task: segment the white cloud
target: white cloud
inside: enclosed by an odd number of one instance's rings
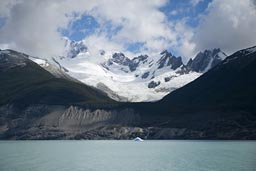
[[[80,18],[82,14],[92,15],[102,27],[106,21],[111,21],[113,27],[119,27],[122,29],[110,38],[107,38],[108,31],[98,32],[85,38],[85,42],[89,47],[93,54],[99,49],[103,49],[111,51],[124,51],[127,44],[139,42],[145,43],[141,49],[143,53],[158,53],[164,49],[168,49],[181,44],[180,40],[186,42],[180,31],[175,28],[175,23],[168,22],[165,14],[158,9],[168,2],[164,0],[136,0],[132,1],[120,0],[115,0],[81,1],[75,0],[71,2],[63,0],[57,1],[47,0],[43,1],[29,0],[24,1],[20,0],[3,0],[1,6],[5,9],[0,15],[8,18],[6,24],[0,30],[0,43],[2,46],[14,49],[38,56],[45,57],[61,54],[64,50],[64,42],[62,39],[62,35],[58,32],[58,28],[66,28],[68,24]],[[180,54],[187,54],[183,52]]]
[[[123,45],[138,42],[145,42],[144,48],[150,49],[148,51],[162,50],[163,47],[156,45],[156,42],[161,42],[158,40],[165,37],[164,45],[170,41],[176,41],[176,35],[168,26],[165,14],[159,11],[159,7],[165,4],[165,1],[149,1],[145,0],[127,1],[107,1],[103,1],[97,8],[93,10],[92,14],[96,19],[102,23],[106,21],[111,20],[113,25],[117,26],[121,26],[122,28],[117,34],[113,36],[112,41],[116,42]],[[110,4],[116,4],[114,5],[108,5]]]
[[[158,9],[167,4],[167,0],[99,0],[74,0],[70,1],[66,0],[2,0],[0,3],[0,17],[7,18],[4,26],[0,30],[0,47],[7,47],[28,53],[33,55],[47,57],[60,54],[64,51],[62,36],[57,29],[62,28],[67,28],[69,24],[78,19],[84,14],[93,16],[100,25],[100,29],[93,34],[85,38],[85,42],[89,47],[93,53],[100,49],[112,51],[124,51],[128,44],[132,43],[141,42],[145,44],[141,48],[141,53],[158,53],[164,49],[172,49],[180,55],[184,56],[184,61],[193,56],[197,51],[211,48],[220,47],[227,53],[256,44],[256,22],[255,5],[249,0],[238,1],[236,0],[213,0],[207,9],[207,13],[198,18],[199,22],[199,27],[193,28],[188,25],[189,17],[174,21],[168,21],[166,15],[172,15],[164,13]],[[110,21],[113,28],[120,27],[120,30],[109,39],[108,32],[105,28],[105,23]],[[195,6],[203,0],[190,0],[191,7]]]
[[[24,1],[5,1],[1,4],[3,9],[5,6],[5,13],[0,15],[8,17],[5,24],[0,30],[0,44],[8,44],[8,47],[14,49],[38,56],[47,57],[52,55],[61,54],[63,51],[64,41],[58,31],[58,27],[66,27],[70,21],[74,18],[72,15],[68,15],[75,11],[80,13],[90,9],[94,7],[95,3],[88,1],[85,3],[78,1],[72,1],[72,3],[68,3],[67,1],[56,1],[46,0],[42,1],[30,0]]]
[[[256,45],[256,13],[255,6],[251,0],[244,0],[240,1],[234,0],[215,0],[209,4],[208,10],[207,14],[201,17],[201,22],[199,26],[195,31],[195,35],[193,41],[196,45],[196,50],[208,49],[209,48],[219,47],[229,54],[235,51],[240,49],[245,48]]]
[[[108,46],[107,44],[118,45],[117,48],[123,47],[129,43],[140,42],[147,42],[145,49],[146,48],[151,49],[151,47],[156,48],[156,41],[161,37],[165,37],[169,40],[175,41],[175,35],[167,26],[166,17],[163,13],[159,11],[159,7],[163,6],[166,2],[165,0],[155,0],[151,1],[143,0],[130,1],[122,0],[116,0],[80,1],[76,0],[71,2],[63,0],[56,1],[50,0],[41,1],[37,0],[16,1],[5,1],[1,5],[4,7],[9,6],[6,9],[5,14],[9,13],[8,18],[6,23],[0,31],[0,44],[9,44],[9,47],[24,52],[39,56],[47,56],[59,54],[63,51],[64,42],[61,38],[58,28],[66,28],[68,24],[78,18],[85,13],[94,16],[99,23],[103,25],[104,22],[109,21],[115,26],[122,26],[122,29],[107,42],[107,38],[104,38],[105,46],[100,42],[95,42],[102,40],[105,33],[91,35],[84,40],[89,43],[93,41],[101,48]],[[79,14],[77,18],[72,13]],[[160,50],[161,46],[157,46],[157,50]]]
[[[14,5],[20,3],[20,0],[1,0],[0,3],[0,16],[4,17],[8,17],[10,14],[10,8]]]
[[[179,40],[177,45],[175,46],[177,50],[183,57],[183,60],[185,64],[190,58],[195,56],[195,50],[196,44],[192,41],[194,34],[194,29],[185,24],[189,18],[186,18],[180,21],[175,24],[175,30],[179,36]]]

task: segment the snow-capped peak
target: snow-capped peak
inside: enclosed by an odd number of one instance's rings
[[[181,57],[175,57],[172,53],[165,50],[158,54],[150,55],[144,54],[133,57],[127,57],[125,53],[121,52],[112,52],[102,49],[97,52],[91,50],[87,47],[85,42],[76,42],[67,40],[67,48],[66,55],[54,58],[54,62],[59,66],[65,68],[68,74],[86,84],[100,89],[108,94],[112,98],[116,100],[137,102],[144,101],[154,101],[159,100],[167,94],[176,89],[181,87],[197,78],[206,70],[210,69],[217,62],[222,60],[224,54],[218,49],[210,51],[206,51],[197,55],[191,62],[189,65],[184,65]],[[195,68],[202,63],[196,64],[201,61],[203,61],[203,68]],[[208,59],[201,59],[204,57]]]

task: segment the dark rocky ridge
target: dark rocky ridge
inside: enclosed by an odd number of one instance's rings
[[[150,79],[155,78],[153,73],[164,68],[175,71],[176,73],[181,75],[186,74],[190,72],[194,72],[205,73],[210,69],[214,67],[222,61],[227,55],[219,49],[214,49],[212,50],[206,50],[203,52],[199,52],[194,59],[191,58],[186,65],[183,62],[181,57],[176,57],[171,53],[165,50],[160,53],[161,57],[155,60],[153,59],[150,60],[149,56],[145,55],[141,55],[137,57],[130,59],[122,53],[114,53],[111,58],[101,65],[108,70],[111,70],[111,68],[114,64],[115,67],[118,66],[120,67],[120,71],[122,71],[126,73],[131,72],[138,71],[141,66],[144,66],[141,64],[147,64],[148,70],[141,75],[135,75],[136,77],[140,76],[143,79],[147,79],[150,73],[152,75]]]
[[[107,61],[107,62],[102,65],[106,68],[107,68],[115,63],[122,66],[128,66],[130,71],[132,72],[136,70],[139,65],[142,64],[146,63],[148,59],[148,56],[146,55],[141,55],[132,59],[130,59],[127,57],[122,53],[115,53],[111,56],[113,57]],[[169,68],[175,70],[184,64],[183,63],[181,57],[176,57],[166,50],[160,53],[161,57],[156,63],[158,67],[158,69],[160,69],[164,67],[171,67]],[[153,64],[152,62],[151,67]]]
[[[176,57],[171,54],[171,53],[166,50],[160,53],[162,56],[157,62],[158,66],[159,64],[158,69],[159,69],[163,68],[166,64],[166,66],[171,66],[171,69],[175,70],[181,66],[182,64],[183,66],[183,63],[181,57]]]
[[[115,53],[111,56],[113,57],[107,61],[107,62],[103,64],[103,68],[104,67],[108,69],[108,66],[114,65],[112,64],[114,63],[118,64],[122,66],[126,66],[130,68],[128,69],[132,72],[136,70],[140,63],[142,63],[146,62],[146,61],[148,57],[147,55],[141,55],[132,59],[127,58],[123,53]]]
[[[151,81],[150,83],[149,81],[148,88],[154,88],[158,86],[158,84],[159,86],[161,82],[160,81],[156,82],[155,81]]]
[[[255,78],[256,70],[255,66],[256,64],[256,51],[251,51],[254,47],[242,50],[241,50],[233,54],[220,63],[203,75],[194,81],[188,84],[163,98],[159,103],[166,103],[178,105],[195,106],[206,105],[219,106],[223,103],[222,105],[231,105],[235,106],[240,105],[247,105],[252,107],[256,107],[256,93],[255,89],[256,81],[256,76]]]
[[[222,62],[223,59],[222,58],[220,55],[224,56],[226,57],[227,55],[219,49],[213,49],[212,51],[208,50],[206,50],[203,52],[199,52],[194,59],[190,59],[187,64],[186,66],[189,70],[197,72],[204,72],[215,66],[221,62]]]

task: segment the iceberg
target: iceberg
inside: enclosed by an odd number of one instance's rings
[[[136,138],[132,140],[140,142],[145,141],[139,137],[136,137]]]

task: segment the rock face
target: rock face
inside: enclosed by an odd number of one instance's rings
[[[233,118],[211,118],[211,120],[206,120],[197,114],[192,119],[187,115],[180,117],[176,117],[173,121],[172,117],[164,117],[160,116],[150,117],[144,114],[138,113],[133,109],[127,108],[111,110],[101,109],[96,109],[92,110],[75,106],[68,106],[70,107],[51,105],[35,105],[29,106],[23,109],[22,110],[12,105],[5,105],[0,107],[0,139],[129,139],[131,140],[138,136],[144,139],[256,139],[256,128],[251,125],[252,118],[242,118],[241,114],[232,113],[237,117]],[[238,118],[244,121],[238,124]]]
[[[212,68],[224,60],[227,56],[226,54],[219,49],[215,49],[211,50],[206,50],[203,52],[199,52],[194,59],[190,59],[187,65],[187,68],[190,70],[197,72],[205,72]]]
[[[181,57],[176,57],[171,54],[171,53],[166,50],[160,53],[163,56],[157,61],[158,67],[158,69],[160,69],[167,66],[170,66],[171,69],[175,70],[181,66],[182,64],[183,66],[183,63]]]
[[[225,59],[227,55],[219,49],[215,49],[211,50],[206,50],[203,52],[199,52],[193,60],[192,58],[188,61],[187,65],[183,64],[182,59],[181,57],[176,57],[166,50],[160,53],[161,57],[155,61],[150,59],[147,55],[141,55],[132,59],[127,58],[123,53],[114,53],[110,59],[105,63],[103,63],[103,66],[109,70],[112,66],[113,65],[118,66],[116,65],[127,67],[130,69],[123,69],[126,73],[129,72],[133,72],[140,69],[140,67],[144,64],[146,64],[149,69],[149,71],[145,72],[141,77],[145,79],[150,73],[150,71],[154,72],[156,72],[161,69],[165,68],[169,68],[169,70],[173,70],[178,72],[179,73],[185,74],[191,72],[198,72],[203,73],[207,71],[215,66]],[[156,68],[152,71],[151,69],[151,68]],[[180,70],[176,69],[180,68]]]
[[[136,70],[140,63],[145,63],[148,57],[147,55],[143,55],[133,58],[132,60],[128,58],[122,53],[115,53],[111,56],[113,57],[107,61],[107,62],[102,65],[103,66],[108,69],[108,68],[112,67],[110,66],[114,64],[117,65],[124,66],[129,68],[129,71],[125,70],[122,70],[128,72],[132,72]]]
[[[160,81],[156,82],[152,81],[148,84],[148,88],[154,88],[158,86],[158,84],[159,86],[161,82]]]
[[[175,70],[181,66],[183,65],[183,63],[181,57],[176,57],[166,50],[164,51],[160,53],[161,57],[156,61],[151,60],[151,62],[149,62],[149,58],[148,55],[141,55],[132,59],[130,59],[127,57],[122,53],[115,53],[113,54],[111,59],[110,59],[105,63],[102,65],[106,68],[111,68],[111,65],[115,64],[118,65],[122,66],[126,66],[129,68],[129,72],[133,72],[139,69],[140,66],[144,64],[148,64],[149,69],[150,68],[155,64],[157,69],[161,69],[166,67],[170,69]],[[146,72],[149,73],[149,71]]]
[[[68,129],[72,128],[77,129],[81,129],[81,127],[89,127],[89,128],[102,126],[119,124],[122,125],[127,125],[136,124],[140,123],[141,117],[140,119],[140,115],[135,113],[134,110],[130,109],[116,110],[102,110],[98,109],[94,110],[84,109],[86,110],[76,107],[70,106],[69,108],[65,110],[59,119],[59,125],[61,128]]]
[[[0,139],[83,139],[94,139],[101,138],[106,139],[106,137],[119,139],[122,135],[125,139],[132,136],[131,132],[137,133],[141,133],[141,129],[134,126],[141,123],[141,116],[132,109],[127,108],[119,110],[103,110],[99,109],[91,110],[73,106],[67,107],[63,106],[33,105],[21,110],[11,105],[7,105],[0,107]],[[18,111],[20,115],[16,115]]]

